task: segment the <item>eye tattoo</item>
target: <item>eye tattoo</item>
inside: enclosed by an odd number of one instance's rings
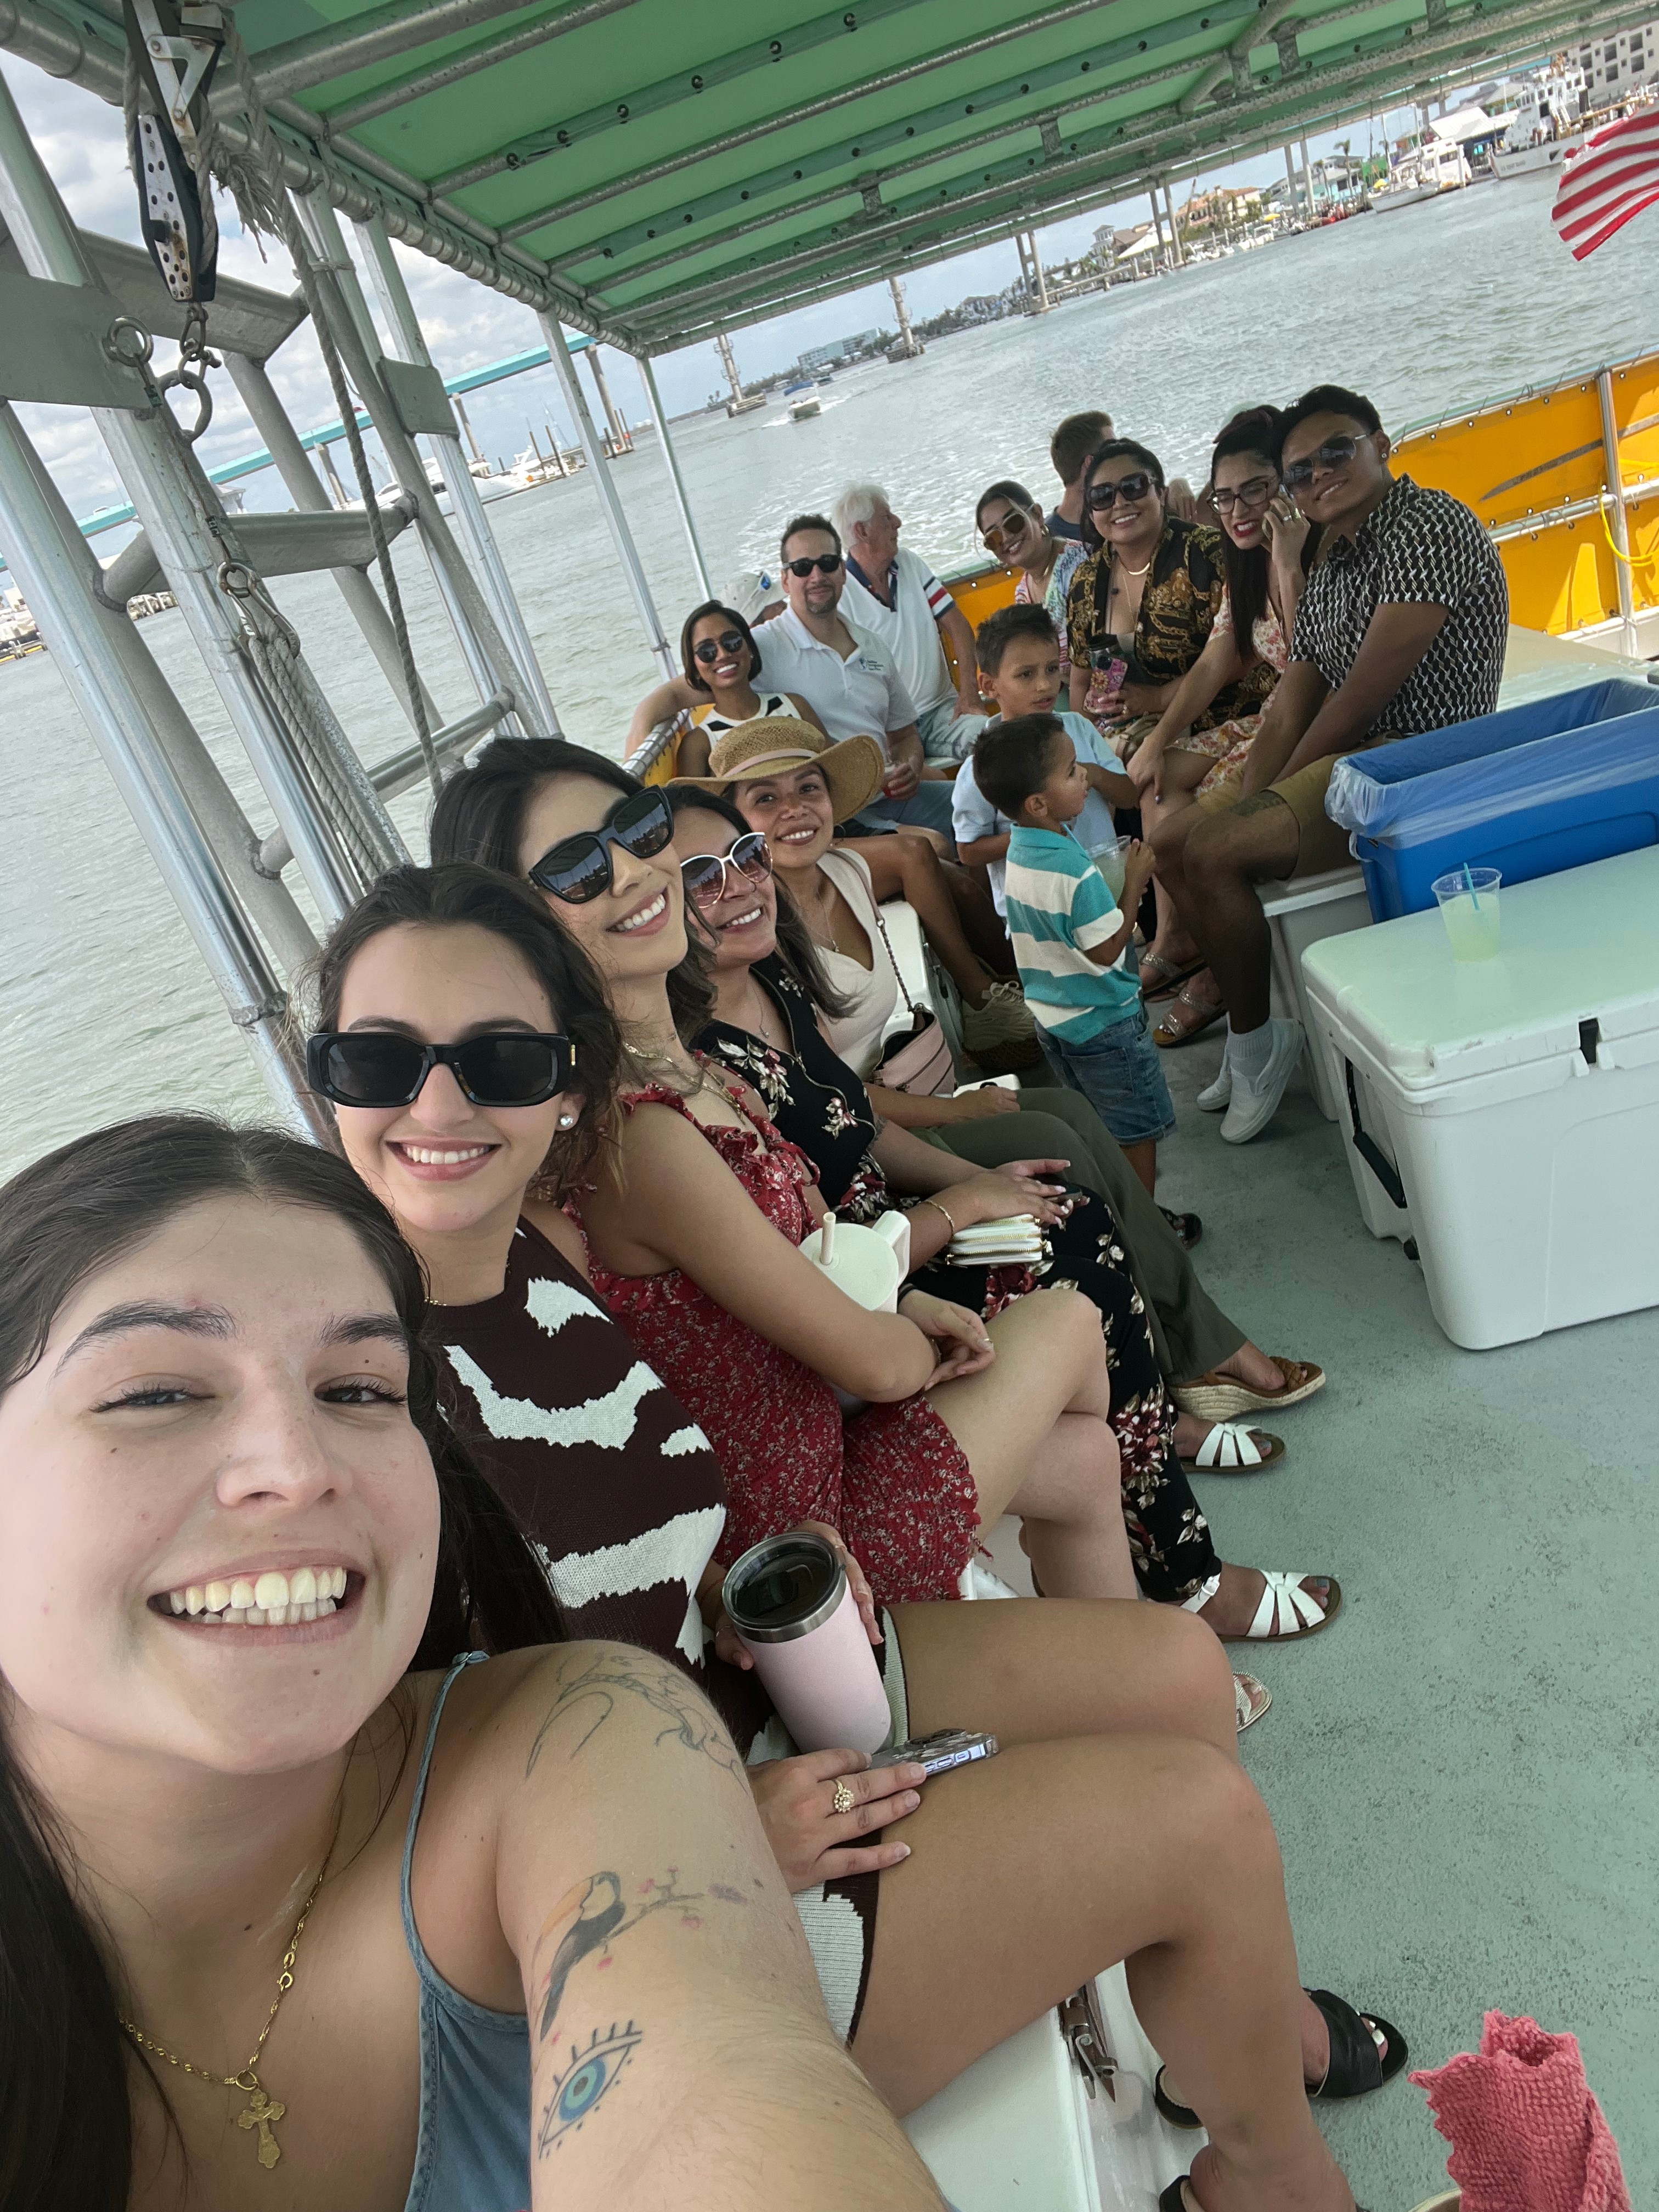
[[[566,2135],[579,2129],[611,2088],[643,2038],[631,2020],[621,2029],[614,2023],[606,2036],[596,2030],[586,2049],[580,2053],[571,2045],[571,2063],[565,2072],[555,2078],[550,2099],[542,2116],[536,2141],[538,2158],[556,2148]]]

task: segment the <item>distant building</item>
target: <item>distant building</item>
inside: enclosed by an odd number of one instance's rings
[[[830,343],[805,350],[799,356],[799,366],[803,371],[816,371],[832,367],[840,362],[874,350],[884,335],[881,331],[872,329]]]
[[[1651,22],[1625,31],[1611,33],[1570,51],[1565,60],[1583,71],[1589,108],[1599,108],[1626,97],[1636,88],[1659,77],[1659,23]]]

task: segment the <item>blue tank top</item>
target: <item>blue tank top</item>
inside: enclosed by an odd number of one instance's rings
[[[475,2004],[438,1975],[418,1936],[410,1893],[412,1858],[439,1724],[449,1690],[463,1669],[487,1656],[476,1651],[456,1659],[434,1700],[415,1790],[402,1865],[401,1902],[405,1941],[420,1978],[421,2090],[417,2152],[404,2212],[523,2212],[531,2197],[529,2147],[531,2069],[527,2019],[523,2014],[501,2013]]]

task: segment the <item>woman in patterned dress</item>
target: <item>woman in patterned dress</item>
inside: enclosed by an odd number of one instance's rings
[[[714,894],[687,902],[715,949],[715,1013],[694,1040],[757,1091],[776,1125],[811,1159],[823,1200],[842,1218],[871,1222],[895,1200],[889,1188],[922,1195],[911,1214],[912,1280],[942,1297],[970,1304],[988,1320],[1037,1285],[1031,1269],[950,1267],[943,1255],[956,1230],[1019,1212],[1044,1222],[1052,1259],[1042,1279],[1073,1282],[1099,1311],[1106,1343],[1125,1519],[1139,1588],[1149,1598],[1195,1607],[1223,1636],[1251,1623],[1266,1585],[1259,1571],[1222,1563],[1188,1483],[1146,1314],[1112,1212],[1103,1198],[1054,1180],[1064,1161],[1030,1158],[985,1175],[878,1121],[865,1086],[819,1031],[811,997],[817,970],[812,944],[770,875],[745,875],[728,864]],[[680,858],[722,853],[744,819],[733,805],[700,792],[675,792],[676,850]],[[1191,1458],[1207,1466],[1241,1464],[1242,1438],[1229,1456],[1224,1432],[1203,1453],[1212,1425],[1185,1416]],[[1263,1466],[1283,1454],[1278,1440],[1253,1431],[1250,1443]],[[1303,1585],[1329,1591],[1329,1578],[1300,1577]]]
[[[1285,667],[1303,585],[1317,549],[1319,532],[1303,518],[1282,488],[1276,460],[1281,410],[1261,406],[1239,413],[1221,430],[1213,449],[1209,489],[1222,523],[1225,590],[1206,649],[1175,691],[1155,728],[1129,763],[1129,774],[1141,789],[1146,834],[1154,837],[1222,779],[1243,767],[1260,730]],[[1158,935],[1141,964],[1151,999],[1182,984],[1154,1034],[1160,1045],[1186,1042],[1225,1014],[1225,1006],[1170,899],[1159,889]],[[1203,720],[1215,696],[1229,685],[1249,692],[1255,703],[1220,723]]]
[[[1317,2212],[1349,2212],[1352,2203],[1307,2120],[1304,2085],[1348,2078],[1323,2010],[1297,1993],[1279,1863],[1266,1813],[1238,1770],[1224,1668],[1212,1640],[1167,1609],[1052,1601],[896,1607],[884,1618],[896,1710],[915,1735],[965,1721],[1000,1736],[1000,1759],[921,1789],[915,1769],[872,1769],[856,1751],[765,1758],[748,1777],[781,1871],[803,1908],[832,2014],[861,2066],[896,2110],[907,2112],[1090,1974],[1127,1954],[1137,2004],[1243,2186],[1225,2202],[1269,2212],[1291,2176]],[[707,1674],[692,1601],[714,1612],[720,1577],[695,1571],[696,1545],[719,1540],[718,1471],[656,1377],[587,1296],[582,1239],[556,1205],[528,1191],[613,1172],[600,1126],[609,1075],[605,1008],[585,961],[526,893],[486,870],[453,866],[386,877],[340,925],[321,963],[321,1014],[327,1036],[392,1036],[422,1048],[494,1036],[564,1034],[578,1044],[572,1086],[529,1108],[478,1106],[441,1062],[406,1106],[340,1109],[341,1133],[354,1167],[387,1200],[426,1263],[440,1306],[434,1331],[465,1390],[483,1465],[538,1534],[556,1586],[592,1632],[638,1592],[628,1624],[732,1708],[718,1680],[743,1657],[723,1622]],[[723,1753],[707,1708],[658,1687],[667,1755]],[[848,1561],[873,1642],[878,1632],[866,1585]],[[973,1942],[959,1942],[966,1894],[972,1894]],[[868,1838],[902,1821],[905,1840]],[[601,1472],[592,1446],[616,1455]]]

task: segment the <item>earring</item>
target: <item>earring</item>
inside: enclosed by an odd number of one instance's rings
[[[560,1115],[557,1121],[557,1127],[562,1130],[568,1130],[575,1125],[577,1116],[574,1114],[567,1112]]]

